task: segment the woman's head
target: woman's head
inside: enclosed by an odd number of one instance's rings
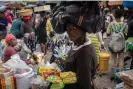
[[[78,27],[73,25],[74,24],[68,24],[67,27],[67,32],[71,41],[72,41],[76,44],[84,43],[82,42],[84,41],[86,34],[85,36],[86,32],[85,31]]]
[[[118,8],[116,10],[115,8],[114,14],[115,18],[121,18],[123,15],[123,10]]]
[[[12,34],[7,34],[5,38],[6,43],[11,46],[15,46],[17,43],[16,37]]]
[[[4,12],[0,12],[0,17],[4,17]]]
[[[50,12],[47,11],[45,14],[46,18],[49,19],[50,17]]]
[[[31,19],[31,16],[24,16],[23,19],[26,23],[27,22]]]
[[[56,33],[60,34],[68,30],[66,28],[66,23],[70,22],[70,23],[74,24],[79,27],[84,29],[87,32],[92,33],[90,32],[94,33],[98,32],[102,29],[104,20],[103,17],[100,16],[100,10],[99,5],[97,1],[84,1],[78,2],[75,1],[71,2],[66,2],[63,4],[62,4],[56,8],[54,9],[52,19],[51,21],[54,29]]]

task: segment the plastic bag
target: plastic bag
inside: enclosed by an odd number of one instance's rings
[[[57,64],[55,63],[51,63],[51,65],[48,61],[45,66],[45,67],[55,69],[61,71]]]
[[[49,76],[46,80],[52,83],[57,83],[55,84],[62,82],[61,78],[57,76],[53,75]]]
[[[40,74],[44,79],[48,79],[46,78],[52,75],[56,75],[59,76],[60,75],[60,71],[52,68],[44,67],[39,67],[38,70],[38,74]]]
[[[30,69],[30,68],[24,61],[20,60],[20,58],[18,54],[14,54],[16,55],[11,56],[11,59],[7,61],[7,62],[2,65],[4,67],[8,69],[13,69],[11,70],[16,71],[17,68],[24,69]]]
[[[70,77],[68,78],[63,78],[64,85],[65,84],[69,84],[76,83],[77,82],[77,78],[75,77]]]
[[[52,84],[50,88],[51,89],[63,89],[65,85],[63,84],[65,83],[61,82],[57,84]]]
[[[67,78],[76,77],[76,74],[73,72],[62,72],[61,74],[60,72],[60,77],[63,78]]]
[[[77,78],[75,73],[70,71],[71,72],[66,72],[60,73],[60,76],[63,80],[64,84],[68,84],[75,83],[77,82]]]

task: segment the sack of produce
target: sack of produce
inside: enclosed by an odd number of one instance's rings
[[[30,83],[32,79],[32,78],[34,75],[33,69],[31,68],[29,69],[24,69],[26,70],[22,69],[18,69],[18,71],[16,71],[14,77],[15,75],[16,81],[16,83],[17,89],[29,89],[31,87],[31,83]]]

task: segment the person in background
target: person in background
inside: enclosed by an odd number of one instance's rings
[[[128,57],[130,57],[125,59],[129,59],[132,58],[130,69],[133,69],[133,21],[132,19],[129,23],[129,26],[127,36],[126,47],[127,53],[128,51]]]
[[[7,20],[4,14],[4,11],[0,11],[0,39],[4,39],[7,33],[7,28],[6,27],[8,24]]]
[[[47,37],[47,42],[48,40],[47,45],[47,50],[49,46],[50,47],[52,39],[50,37],[50,33],[53,31],[52,28],[51,22],[50,19],[51,21],[50,16],[50,12],[46,11],[45,16],[47,21],[46,24]]]
[[[16,37],[12,34],[7,34],[5,38],[6,44],[5,48],[4,48],[2,56],[2,60],[4,63],[10,59],[12,55],[16,54],[19,50],[20,52],[20,48],[14,46],[18,45],[17,44],[17,40]]]
[[[46,11],[45,16],[47,21],[46,26],[47,35],[49,36],[52,29],[52,26],[50,20],[50,12]]]
[[[23,20],[21,24],[20,31],[21,33],[24,37],[24,41],[27,45],[28,42],[28,39],[29,35],[33,33],[34,35],[34,23],[35,19],[34,16],[29,15],[27,16],[23,16],[22,20],[23,18]]]
[[[126,50],[128,55],[124,58],[124,61],[128,61],[126,60],[132,59],[130,69],[133,69],[133,8],[129,8],[131,9],[128,9],[127,13],[128,11],[127,15],[129,16],[127,16],[128,30],[127,35],[126,46]]]
[[[37,23],[38,21],[37,25],[38,37],[39,44],[41,45],[41,50],[44,54],[45,56],[47,53],[47,35],[46,26],[47,20],[45,16],[45,12],[43,11],[41,12],[40,13],[40,19],[39,17]]]
[[[95,34],[93,33],[87,34],[87,37],[91,40],[95,47],[97,54],[98,64],[99,62],[99,57],[100,49],[101,51],[104,47],[104,41],[103,40],[101,31],[100,31]]]
[[[10,31],[13,20],[11,15],[11,11],[9,10],[8,9],[5,13],[5,16],[8,22],[7,31],[8,34]]]
[[[105,16],[105,25],[103,29],[102,30],[102,34],[104,43],[104,47],[105,47],[107,51],[109,51],[108,49],[109,37],[111,36],[107,36],[107,31],[106,33],[108,25],[112,22],[115,21],[115,18],[111,13],[109,9],[110,8],[105,8],[103,12]]]
[[[114,15],[116,19],[116,21],[111,22],[108,26],[107,30],[107,34],[108,36],[114,34],[112,33],[116,33],[120,32],[121,28],[123,28],[124,25],[124,27],[123,31],[125,38],[127,34],[128,25],[126,24],[125,26],[125,24],[122,20],[121,22],[121,18],[123,15],[123,10],[119,9],[115,9]],[[112,52],[112,51],[113,50],[109,49],[112,55],[112,58],[114,63],[112,64],[116,64],[114,66],[119,68],[121,70],[124,66],[124,64],[123,61],[124,63],[123,59],[123,55],[124,49],[120,51],[122,52],[116,53]]]
[[[12,26],[10,30],[10,34],[11,33],[18,39],[19,39],[23,36],[22,35],[20,31],[22,20],[22,18],[20,16],[14,20],[12,24]]]

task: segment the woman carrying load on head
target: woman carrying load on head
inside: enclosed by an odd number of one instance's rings
[[[65,67],[64,66],[65,71],[71,71],[76,73],[77,79],[77,83],[71,84],[66,84],[64,88],[65,89],[94,89],[93,84],[92,85],[93,78],[96,72],[97,64],[97,58],[96,51],[91,41],[92,40],[87,39],[86,36],[86,32],[93,33],[99,32],[102,28],[102,21],[103,21],[100,15],[99,5],[97,1],[92,2],[90,1],[82,2],[70,2],[60,3],[62,4],[54,9],[54,14],[52,20],[52,22],[55,32],[60,34],[65,32],[65,31],[67,32],[70,39],[70,40],[74,42],[74,45],[71,50],[68,56],[68,57],[64,63]]]

